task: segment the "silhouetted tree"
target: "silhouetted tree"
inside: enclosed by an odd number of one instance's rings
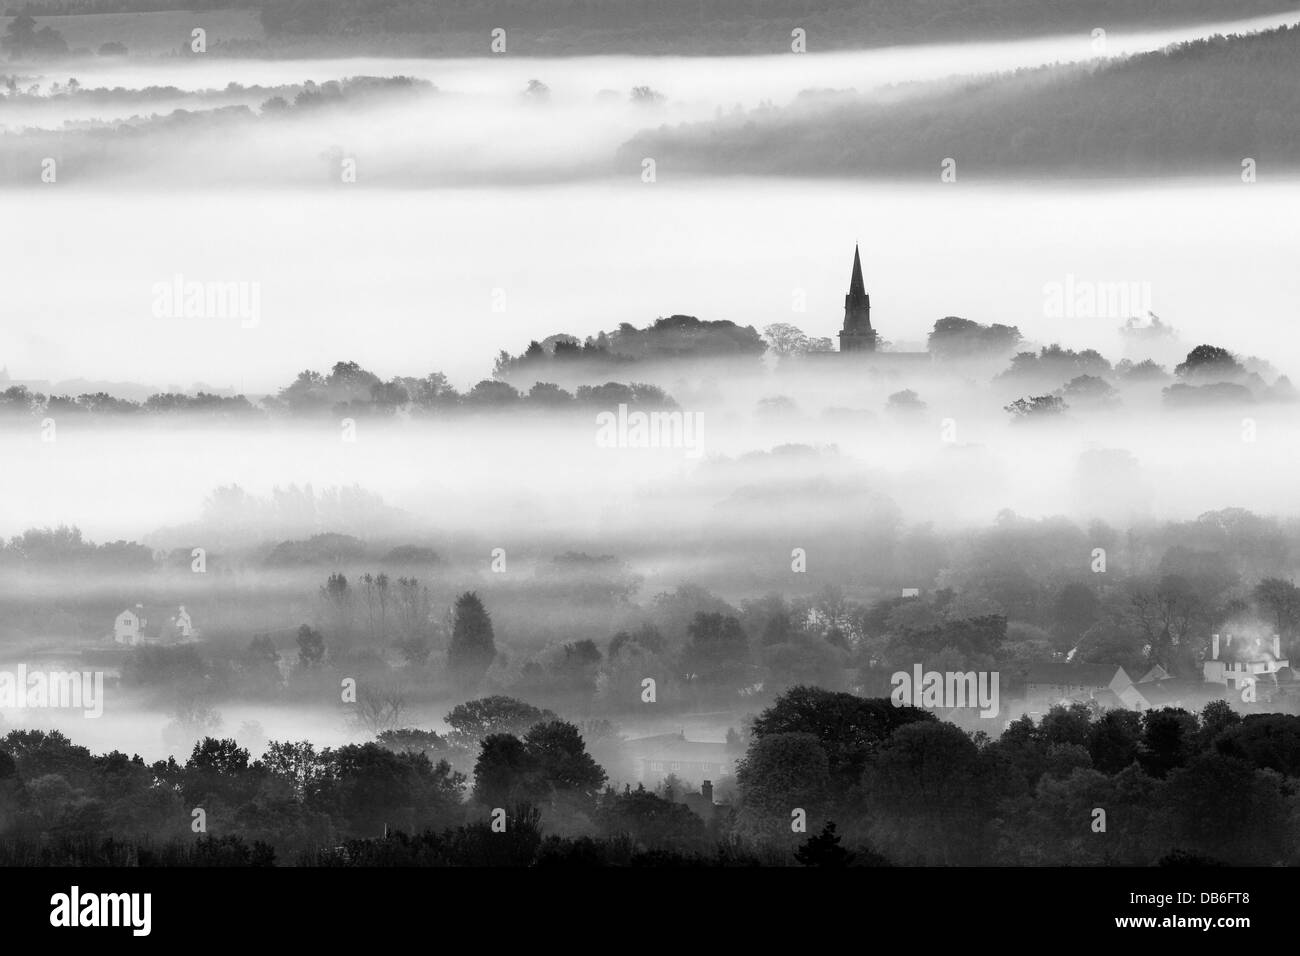
[[[297,637],[297,642],[299,649],[299,662],[305,668],[315,667],[323,661],[325,652],[324,640],[322,634],[304,623],[299,629]]]
[[[455,606],[453,631],[448,651],[448,665],[457,679],[466,684],[476,684],[483,678],[496,656],[494,633],[490,617],[476,593],[467,591],[457,599]]]
[[[841,839],[836,833],[835,822],[827,821],[819,834],[810,837],[795,853],[796,859],[802,866],[835,868],[852,866],[855,854],[840,846]]]

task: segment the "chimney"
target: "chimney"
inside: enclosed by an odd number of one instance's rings
[[[1281,656],[1280,635],[1274,633],[1273,638],[1273,654],[1275,659],[1280,660]]]
[[[701,792],[706,804],[713,805],[713,786],[710,780],[704,780],[701,785]]]
[[[1212,637],[1212,660],[1218,660],[1219,656],[1219,635],[1215,633]]]

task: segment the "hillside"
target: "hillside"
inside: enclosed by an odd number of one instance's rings
[[[156,52],[160,39],[165,49],[175,49],[177,26],[209,25],[210,53],[266,56],[361,54],[475,56],[489,54],[488,34],[497,27],[507,30],[509,54],[540,55],[631,53],[685,55],[789,52],[792,28],[804,29],[809,52],[976,39],[1000,39],[1201,22],[1276,13],[1294,6],[1282,0],[984,0],[801,0],[796,5],[768,0],[450,0],[431,3],[419,0],[188,0],[192,12],[173,11],[168,0],[28,0],[20,8],[63,33],[70,48],[95,50],[103,42],[121,42],[134,52]],[[10,16],[18,7],[0,10]]]
[[[1260,170],[1294,170],[1300,159],[1300,28],[1286,28],[1243,37],[1216,37],[1112,62],[1039,68],[1005,75],[895,88],[882,97],[868,98],[852,91],[808,92],[785,108],[768,107],[733,117],[640,133],[620,150],[617,165],[621,170],[654,156],[660,170],[739,175],[822,175],[901,178],[938,181],[942,160],[956,158],[959,176],[1088,175],[1214,173],[1238,176],[1243,158],[1254,158]]]

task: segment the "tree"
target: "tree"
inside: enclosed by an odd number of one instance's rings
[[[885,409],[889,413],[901,416],[915,416],[925,411],[927,407],[926,403],[920,399],[917,393],[909,389],[890,394],[887,399]]]
[[[586,751],[584,739],[576,726],[565,721],[552,720],[534,725],[524,736],[524,745],[532,757],[540,778],[552,792],[565,791],[592,799],[606,779],[606,773]]]
[[[684,663],[689,672],[706,681],[721,682],[736,678],[748,655],[748,641],[738,619],[730,614],[700,612],[687,628],[691,639],[685,650]]]
[[[633,103],[641,105],[655,105],[661,103],[666,97],[651,88],[647,86],[637,86],[632,89],[630,98]]]
[[[820,833],[808,839],[795,853],[796,860],[803,866],[816,867],[839,868],[851,866],[856,855],[839,845],[841,839],[836,833],[836,824],[828,820]]]
[[[1142,738],[1143,751],[1140,758],[1143,769],[1153,777],[1163,778],[1175,769],[1184,765],[1192,754],[1197,725],[1195,716],[1180,708],[1165,707],[1157,710],[1148,710],[1142,714],[1143,733]]]
[[[490,734],[482,740],[473,773],[474,784],[472,794],[474,801],[484,806],[508,808],[535,795],[537,782],[533,779],[533,762],[523,741],[513,734]]]
[[[1219,381],[1244,375],[1245,370],[1229,351],[1220,347],[1202,344],[1191,350],[1184,361],[1175,367],[1175,373],[1179,378],[1204,380],[1210,379]]]
[[[530,405],[538,407],[555,408],[563,407],[572,404],[574,400],[573,394],[561,388],[554,383],[536,382],[529,390],[527,397]]]
[[[1096,622],[1100,611],[1100,603],[1093,588],[1081,583],[1072,582],[1065,585],[1059,593],[1054,603],[1053,612],[1054,623],[1061,632],[1072,644],[1077,642],[1084,632]]]
[[[401,647],[411,663],[422,664],[426,661],[431,649],[430,637],[432,612],[428,589],[415,578],[399,577],[397,581],[396,602],[396,612],[397,626],[402,636]]]
[[[208,736],[196,744],[185,766],[181,784],[186,800],[199,807],[214,800],[236,805],[243,802],[257,783],[248,774],[251,755],[232,738],[219,739]]]
[[[673,802],[645,789],[641,784],[635,790],[627,789],[620,795],[606,789],[595,815],[595,820],[603,835],[609,838],[624,836],[631,838],[641,849],[703,850],[708,844],[708,834],[704,821],[685,804]]]
[[[1192,577],[1181,574],[1164,574],[1153,587],[1134,589],[1129,605],[1130,617],[1144,638],[1150,660],[1168,668],[1176,667],[1175,659],[1186,652],[1191,638],[1198,632],[1202,635],[1213,613],[1209,602],[1215,594],[1215,586],[1205,574]]]
[[[556,719],[554,714],[517,699],[498,695],[474,700],[457,705],[444,719],[453,732],[453,736],[463,743],[476,743],[490,735],[507,733],[521,736],[528,728],[543,721]]]
[[[311,668],[317,666],[323,661],[325,653],[324,639],[320,632],[313,629],[308,624],[302,624],[299,629],[297,637],[300,665],[305,668]]]
[[[1098,406],[1114,405],[1118,398],[1118,391],[1104,379],[1099,376],[1085,374],[1076,377],[1067,382],[1057,394],[1071,404]]]
[[[49,27],[36,29],[36,20],[28,14],[21,14],[11,20],[4,36],[0,38],[0,47],[8,51],[13,58],[36,54],[57,54],[67,52],[67,45],[61,34]]]
[[[1270,577],[1259,581],[1252,593],[1254,598],[1272,617],[1278,635],[1293,635],[1300,620],[1300,589],[1291,581]]]
[[[464,396],[464,402],[467,406],[479,408],[496,408],[514,404],[521,399],[520,393],[506,382],[489,380],[482,380],[473,386],[469,392]]]
[[[928,337],[927,350],[939,359],[955,359],[981,357],[1000,357],[1012,352],[1022,339],[1018,327],[995,324],[988,326],[960,317],[949,316],[936,321]]]
[[[269,636],[263,634],[252,638],[246,652],[246,660],[255,665],[277,664],[281,657],[275,648],[274,643]]]
[[[984,830],[991,813],[991,790],[976,746],[961,729],[950,723],[926,721],[899,727],[874,757],[863,777],[864,798],[872,824],[873,842],[889,857],[900,862],[940,865],[974,863],[984,859]]]
[[[1116,373],[1125,383],[1158,382],[1165,381],[1170,377],[1163,367],[1152,359],[1147,359],[1135,364],[1129,360],[1123,360],[1116,365]]]
[[[910,630],[901,641],[936,654],[950,648],[959,652],[963,657],[997,655],[1007,639],[1007,618],[999,613],[970,617],[950,618],[932,626]],[[986,588],[1005,606],[1014,607],[1017,602],[1011,596],[1018,581],[1003,579],[985,583]],[[1032,604],[1034,596],[1030,595],[1022,603]]]
[[[933,713],[911,706],[895,707],[888,698],[862,698],[853,694],[829,691],[817,687],[797,686],[780,695],[773,704],[760,713],[753,722],[752,733],[755,738],[782,733],[809,733],[816,738],[827,756],[829,772],[836,789],[843,794],[857,784],[871,755],[898,727],[918,721],[927,722],[935,720]]]
[[[463,683],[476,684],[483,678],[496,656],[493,627],[490,617],[476,593],[467,591],[458,598],[455,605],[453,631],[448,651],[448,664],[454,675]]]
[[[1135,762],[1139,758],[1141,734],[1141,715],[1133,711],[1113,709],[1105,712],[1091,725],[1087,744],[1093,765],[1097,770],[1109,775],[1116,774]]]
[[[186,765],[187,769],[191,769],[223,775],[237,775],[247,770],[249,765],[250,755],[248,751],[238,746],[237,742],[232,738],[220,739],[207,737],[201,742],[196,744]]]
[[[324,751],[322,757],[327,769],[319,801],[352,835],[381,836],[386,825],[410,831],[451,826],[460,816],[465,777],[441,760],[435,765],[422,753],[396,753],[375,742]]]
[[[1205,750],[1223,733],[1241,723],[1242,717],[1235,712],[1226,700],[1214,700],[1205,705],[1199,716],[1200,727],[1197,744],[1200,750]]]
[[[440,372],[433,372],[423,378],[404,378],[399,380],[416,408],[426,412],[433,412],[455,407],[460,401],[461,397],[457,391],[450,383],[445,374]]]
[[[666,643],[661,633],[653,624],[644,623],[634,632],[618,631],[611,639],[607,649],[607,657],[612,660],[621,654],[630,651],[652,654],[662,653],[665,649]]]
[[[738,830],[754,840],[769,842],[789,837],[792,810],[802,809],[809,820],[820,820],[827,810],[830,770],[827,755],[816,736],[808,733],[776,733],[754,738],[745,756],[738,764],[736,773],[739,790]]]
[[[1300,777],[1300,716],[1285,714],[1253,714],[1223,729],[1214,741],[1214,749],[1222,755],[1243,760],[1260,769],[1273,770],[1287,777]]]
[[[402,724],[402,716],[406,709],[406,698],[401,688],[397,686],[360,685],[357,689],[357,699],[351,712],[352,721],[373,736],[382,732],[396,729]]]
[[[1018,399],[1003,408],[1013,415],[1013,420],[1020,422],[1037,421],[1055,419],[1061,417],[1068,407],[1062,398],[1050,395],[1042,395]]]
[[[300,372],[294,382],[279,391],[278,398],[294,414],[308,414],[324,412],[329,407],[330,399],[325,378],[318,372],[309,369]]]
[[[281,781],[298,801],[305,801],[313,798],[326,774],[327,768],[324,759],[309,741],[291,742],[270,741],[257,764],[273,777]]]
[[[326,583],[321,589],[321,596],[334,619],[335,626],[339,632],[336,636],[346,636],[351,632],[353,617],[353,595],[346,577],[340,572],[331,573]]]
[[[553,720],[533,726],[521,739],[513,734],[492,734],[483,739],[474,770],[474,800],[486,806],[507,808],[523,803],[551,803],[563,796],[589,807],[607,775],[586,751],[582,736],[575,726],[563,721]]]
[[[763,337],[767,344],[770,351],[781,358],[802,353],[808,350],[809,338],[804,332],[791,324],[785,323],[776,323],[766,326],[763,330]]]
[[[1054,704],[1042,719],[1039,726],[1039,732],[1043,740],[1049,745],[1085,745],[1091,736],[1091,714],[1086,704],[1077,701],[1067,706]]]
[[[596,676],[602,657],[594,641],[586,639],[581,641],[567,643],[560,648],[561,656],[552,662],[549,669],[557,684],[566,692],[589,696],[594,692]]]
[[[1257,770],[1245,761],[1218,754],[1201,755],[1184,768],[1171,773],[1162,794],[1160,819],[1173,849],[1204,855],[1234,865],[1272,865],[1285,861],[1295,845],[1295,837],[1287,832],[1288,806],[1281,787],[1283,779],[1278,774]]]

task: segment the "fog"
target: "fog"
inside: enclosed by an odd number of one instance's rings
[[[642,618],[655,596],[690,583],[738,606],[769,593],[805,597],[832,585],[863,605],[910,587],[934,587],[936,567],[960,567],[964,536],[986,534],[1004,510],[1029,520],[1064,517],[1075,552],[1053,550],[1053,560],[1081,572],[1107,527],[1150,541],[1162,524],[1237,506],[1261,515],[1292,515],[1299,437],[1292,405],[1256,406],[1177,412],[1161,407],[1157,389],[1125,389],[1121,408],[1072,411],[1064,421],[1014,424],[1000,406],[1033,390],[1014,383],[971,384],[936,371],[882,379],[798,368],[741,377],[704,366],[674,372],[686,412],[702,417],[700,448],[601,448],[593,415],[490,412],[443,423],[358,420],[355,441],[342,441],[338,421],[213,426],[64,419],[54,443],[11,421],[0,432],[4,460],[15,464],[0,475],[0,535],[16,535],[30,527],[76,525],[93,541],[143,541],[173,570],[75,569],[72,564],[11,567],[3,574],[10,660],[54,668],[106,663],[114,679],[123,663],[103,648],[113,613],[137,600],[189,607],[203,623],[207,654],[239,655],[251,634],[270,633],[288,660],[297,626],[322,614],[316,595],[327,574],[338,570],[354,580],[386,563],[363,555],[276,571],[266,555],[277,542],[325,533],[353,534],[376,556],[400,544],[428,547],[438,558],[386,569],[392,578],[410,572],[429,588],[436,620],[465,589],[480,592],[493,612],[497,642],[514,666],[589,635],[599,641]],[[165,690],[112,686],[105,719],[8,713],[21,726],[60,727],[86,745],[136,750],[151,758],[187,748],[184,727],[206,726],[242,740],[310,739],[321,746],[368,739],[374,732],[328,701],[329,686],[284,703],[249,700],[246,686],[206,698],[216,717],[211,725],[184,723],[185,704]],[[278,488],[311,486],[317,495],[357,485],[372,496],[332,510],[236,512],[214,504],[213,491],[231,484],[268,503]],[[567,552],[611,556],[636,585],[631,603],[594,600],[548,569],[557,555]],[[420,687],[406,706],[405,725],[436,729],[459,694],[436,678],[385,672],[377,682]],[[885,397],[905,387],[916,390],[929,408],[909,417],[885,412]],[[905,557],[937,534],[951,565]],[[619,724],[627,736],[656,732],[654,721],[628,714]],[[209,575],[190,574],[189,555],[196,546],[209,554]],[[718,739],[736,713],[729,710],[718,725],[695,723],[704,739]],[[795,407],[774,413],[757,399],[790,396]],[[807,577],[789,573],[795,548],[807,554]],[[1122,573],[1138,574],[1155,558],[1135,556]],[[374,666],[338,658],[343,674]],[[591,706],[574,697],[569,706],[579,715]],[[698,373],[710,388],[687,389]],[[1258,438],[1244,438],[1248,418]]]
[[[59,155],[67,184],[106,182],[153,191],[168,185],[257,184],[287,186],[338,181],[338,155],[356,159],[358,183],[398,187],[558,181],[641,172],[638,165],[622,171],[613,159],[619,146],[644,129],[706,119],[767,104],[786,105],[805,91],[847,90],[896,100],[947,78],[1122,56],[1222,32],[1245,32],[1300,21],[1300,14],[1289,14],[1143,33],[1109,34],[1099,46],[1088,36],[1063,36],[1021,41],[893,48],[872,51],[719,58],[617,57],[418,60],[367,58],[275,61],[208,58],[104,59],[60,65],[57,73],[19,77],[21,90],[39,89],[40,96],[8,97],[0,114],[0,130],[27,133],[3,144],[18,167]],[[358,76],[415,78],[436,87],[276,118],[253,115],[275,94],[292,101],[305,82],[321,84]],[[84,129],[120,124],[145,127],[145,134],[87,137]],[[628,97],[633,87],[649,87],[663,100],[631,104]],[[531,80],[544,82],[550,93],[544,102],[521,96]],[[82,88],[80,95],[47,96],[74,77]],[[176,110],[192,111],[186,123],[168,125],[159,120]],[[244,115],[206,113],[219,108],[252,110]]]
[[[1111,350],[1122,318],[1052,319],[1044,314],[1044,286],[1068,280],[1141,283],[1152,309],[1186,336],[1269,357],[1285,347],[1270,329],[1291,329],[1300,282],[1288,259],[1298,225],[1274,212],[1296,203],[1296,185],[1267,170],[1247,189],[1232,168],[1220,178],[1134,185],[1112,182],[998,185],[961,180],[935,185],[683,178],[661,163],[653,183],[642,182],[642,166],[613,167],[617,147],[640,129],[791,99],[805,89],[859,89],[1087,57],[1084,40],[1069,38],[780,57],[258,61],[197,58],[91,62],[74,70],[83,88],[172,85],[182,90],[221,90],[230,82],[274,86],[362,75],[427,77],[440,91],[389,93],[268,123],[238,119],[96,140],[95,152],[81,156],[76,141],[10,138],[0,151],[23,151],[37,192],[8,192],[0,256],[24,269],[6,293],[0,352],[14,379],[59,381],[75,378],[187,389],[197,383],[254,394],[275,391],[300,370],[348,358],[395,375],[441,370],[463,387],[486,376],[495,353],[561,331],[583,336],[677,312],[757,326],[787,320],[818,336],[838,327],[846,248],[859,241],[883,334],[895,344],[916,343],[944,314],[1017,325],[1030,339]],[[255,329],[224,320],[157,319],[150,313],[154,286],[177,277],[260,285],[261,313]],[[175,97],[124,105],[66,97],[6,103],[6,127],[167,112]],[[1155,48],[1176,40],[1297,20],[1291,15],[1107,39],[1108,55]],[[633,85],[648,85],[668,97],[660,106],[629,104]],[[525,103],[520,94],[532,77],[551,87],[550,103]],[[40,156],[60,156],[58,182],[36,183]],[[182,103],[189,108],[265,100],[265,92]],[[357,183],[338,183],[342,157],[356,159]],[[259,182],[287,187],[284,191],[230,189]],[[522,188],[513,182],[582,179]],[[366,189],[386,180],[401,191]]]
[[[256,755],[269,739],[338,746],[407,727],[447,733],[449,708],[475,695],[508,694],[586,722],[587,745],[618,783],[637,779],[618,738],[682,730],[716,743],[797,682],[880,697],[881,665],[923,648],[957,667],[1076,659],[1145,669],[1153,645],[1134,604],[1171,580],[1204,598],[1163,652],[1193,674],[1212,628],[1231,625],[1264,654],[1274,632],[1258,582],[1293,577],[1300,543],[1294,508],[1300,427],[1287,377],[1297,375],[1300,225],[1300,178],[1223,174],[1161,181],[953,182],[933,183],[686,176],[617,166],[617,149],[638,132],[833,89],[904,99],[916,83],[1093,58],[1089,37],[777,57],[448,60],[106,60],[67,67],[83,88],[123,88],[119,96],[41,95],[5,104],[0,158],[35,175],[31,157],[58,156],[58,180],[4,189],[0,252],[8,277],[0,310],[0,391],[28,389],[0,411],[0,667],[99,668],[113,703],[102,720],[0,708],[1,727],[59,728],[85,747],[182,758],[206,734],[233,736]],[[328,404],[308,413],[275,398],[302,373],[354,361],[386,384],[441,371],[462,394],[494,375],[493,364],[561,332],[584,339],[678,315],[760,329],[786,322],[819,340],[840,331],[855,243],[883,345],[875,363],[836,353],[626,359],[626,364],[501,372],[522,394],[541,381],[573,391],[556,410],[534,400]],[[602,416],[627,413],[578,392],[611,381],[662,388],[665,402],[632,405],[690,417],[690,438],[657,448],[606,442]],[[204,390],[268,403],[225,421],[171,411],[48,410],[47,397],[105,392],[124,397]],[[1078,373],[1008,371],[1012,353],[1055,345],[1163,367],[1146,382],[1107,367],[1108,396],[1069,395]],[[997,354],[947,361],[891,355],[925,350],[936,321],[951,316],[1017,327],[1023,341]],[[1238,394],[1183,408],[1166,393],[1176,366],[1199,344],[1231,350]],[[255,286],[256,314],[164,318],[157,304],[175,281]],[[470,681],[446,667],[459,601],[473,591],[490,614],[496,649]],[[377,90],[277,118],[258,113],[273,94],[292,101],[303,83],[401,75],[437,86]],[[112,637],[115,615],[137,605],[193,612],[202,636],[139,646]],[[748,628],[740,656],[697,684],[699,633],[713,614]],[[1216,32],[1300,22],[1298,14],[1106,38],[1109,57]],[[1141,291],[1121,308],[1054,309],[1053,289],[1120,285]],[[1083,581],[1111,617],[1067,621],[1060,596]],[[1017,417],[1013,401],[1065,393],[1071,402],[1062,415]],[[647,667],[664,683],[664,709],[637,710]],[[373,573],[399,583],[404,618],[375,596]],[[1001,620],[990,651],[961,629]],[[1155,316],[1169,333],[1145,338],[1122,327]],[[368,710],[344,705],[339,682],[356,679]],[[657,104],[628,102],[638,85],[664,94]],[[532,78],[550,87],[544,102],[520,96]],[[458,740],[458,770],[473,767],[474,748]],[[237,109],[161,121],[151,113]],[[339,164],[353,158],[357,182],[339,181]],[[637,627],[658,636],[630,652]]]
[[[184,90],[220,90],[233,81],[248,85],[275,86],[361,75],[402,75],[427,79],[446,91],[503,98],[520,92],[531,78],[542,78],[558,98],[587,104],[601,90],[625,92],[635,85],[649,84],[675,101],[706,103],[709,111],[717,104],[753,106],[764,100],[788,99],[803,89],[828,87],[863,89],[961,74],[999,72],[1051,63],[1130,55],[1205,36],[1267,29],[1300,21],[1300,12],[1290,11],[1267,16],[1210,22],[1148,31],[1108,31],[1103,48],[1095,45],[1092,35],[1061,35],[1024,40],[907,46],[861,51],[811,52],[797,56],[683,57],[602,56],[563,58],[492,57],[467,59],[416,59],[361,57],[326,59],[246,60],[223,57],[123,61],[98,59],[59,68],[59,74],[45,80],[66,80],[62,73],[75,75],[83,87],[132,88],[175,86]]]
[[[1285,364],[1294,347],[1300,278],[1290,264],[1300,225],[1276,213],[1300,200],[1297,184],[1268,180],[1245,186],[1230,173],[1221,181],[1155,186],[910,186],[790,181],[604,183],[597,186],[280,197],[208,193],[122,199],[72,190],[6,197],[12,214],[25,228],[0,232],[0,257],[24,264],[23,279],[7,288],[0,352],[14,379],[118,381],[187,389],[196,381],[258,395],[286,386],[299,371],[351,359],[386,376],[443,371],[461,388],[488,376],[494,355],[557,332],[587,335],[676,313],[761,327],[790,321],[812,335],[832,335],[839,326],[853,243],[860,242],[876,327],[897,346],[922,342],[935,320],[947,315],[1017,325],[1029,340],[1097,349],[1113,360],[1124,357],[1116,331],[1126,316],[1048,318],[1044,287],[1068,281],[1135,282],[1149,287],[1151,310],[1177,329],[1188,347],[1207,341]],[[188,280],[260,282],[261,322],[247,329],[236,319],[154,318],[153,287],[179,274]]]

